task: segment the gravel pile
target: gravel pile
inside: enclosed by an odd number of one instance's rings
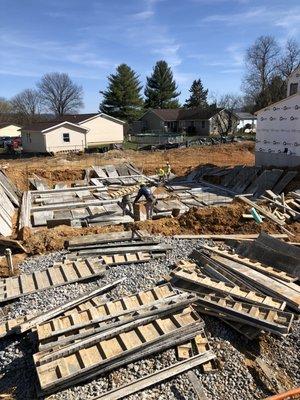
[[[171,265],[180,259],[187,258],[191,251],[199,245],[201,241],[178,240],[164,237],[163,241],[171,245],[173,249],[166,257],[152,260],[148,263],[136,264],[113,267],[107,272],[104,278],[55,288],[20,298],[4,308],[4,312],[8,318],[45,311],[74,298],[87,291],[95,289],[98,284],[102,286],[125,276],[125,281],[110,292],[109,297],[116,298],[152,287],[156,283],[169,274]],[[247,363],[247,351],[253,351],[260,344],[250,342],[220,321],[212,317],[204,316],[206,324],[206,331],[211,343],[212,348],[220,360],[221,368],[218,372],[210,374],[202,374],[196,369],[194,370],[202,384],[208,399],[217,400],[241,400],[260,399],[270,394],[268,390],[256,379],[256,375],[249,367]],[[32,361],[32,353],[36,351],[36,343],[28,337],[0,340],[0,393],[7,393],[13,387],[16,399],[36,399],[35,385],[36,379]],[[96,379],[81,386],[75,386],[49,397],[58,400],[69,399],[90,399],[106,391],[176,362],[176,354],[173,348],[160,354],[135,362]],[[300,331],[299,326],[296,322],[293,333],[284,339],[268,336],[271,354],[267,354],[268,345],[264,351],[264,357],[285,370],[295,386],[300,384],[299,369],[297,362],[299,358],[299,341]],[[178,377],[137,394],[130,396],[130,400],[145,399],[198,399],[186,375]],[[48,255],[32,257],[24,262],[19,268],[24,272],[31,272],[44,269],[51,266],[53,262],[62,259],[64,252],[57,252]]]

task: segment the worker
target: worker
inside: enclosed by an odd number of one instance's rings
[[[163,168],[159,168],[158,173],[159,182],[164,182],[165,178],[165,170]]]
[[[127,194],[122,197],[122,199],[121,204],[120,204],[123,211],[123,216],[127,214],[127,210],[130,213],[132,213],[132,206],[129,193]]]
[[[146,187],[145,183],[140,184],[140,188],[134,202],[135,205],[141,197],[144,196],[146,200],[146,207],[147,219],[152,219],[153,211],[154,206],[156,202],[156,200],[150,189]]]
[[[164,167],[165,175],[166,179],[169,180],[170,178],[171,171],[171,167],[169,162],[167,162],[165,168]]]

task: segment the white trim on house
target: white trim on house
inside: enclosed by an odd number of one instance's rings
[[[112,121],[123,125],[127,123],[126,122],[114,117],[104,113],[99,113],[99,116]]]
[[[112,121],[123,125],[127,123],[126,122],[114,117],[108,115],[108,114],[103,113],[99,113],[95,115],[82,121],[77,123],[79,125],[81,125],[96,118],[100,117],[105,118]]]
[[[75,128],[80,129],[85,133],[89,131],[89,129],[79,126],[79,124],[77,124],[65,121],[65,122],[60,123],[56,125],[50,127],[40,131],[39,132],[43,133],[47,133],[47,132],[57,128],[61,126],[71,125],[73,127],[77,127]]]

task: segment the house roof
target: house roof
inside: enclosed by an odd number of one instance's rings
[[[164,121],[184,120],[209,119],[214,115],[222,110],[222,108],[214,109],[215,110],[210,109],[194,108],[179,108],[175,109],[152,109],[148,110],[151,111]]]
[[[88,114],[67,114],[59,118],[56,118],[55,121],[65,121],[77,124],[85,121],[98,115],[100,114],[98,113],[90,113]]]
[[[44,132],[50,130],[55,127],[67,125],[70,125],[77,128],[77,129],[81,129],[83,131],[87,131],[89,130],[75,123],[62,120],[64,121],[51,121],[39,122],[33,123],[22,128],[23,131]]]
[[[20,128],[21,128],[21,126],[12,122],[0,122],[0,128],[4,128],[11,125],[16,126]]]
[[[256,119],[258,118],[254,115],[250,113],[244,112],[235,112],[235,113],[238,117],[238,118],[242,120],[243,119]]]
[[[288,100],[295,97],[300,96],[300,93],[294,93],[296,94],[287,97],[283,99],[269,105],[255,112],[255,115],[259,114],[261,112],[265,111],[267,108],[272,107],[273,107],[286,101],[287,100]]]
[[[62,123],[63,122],[68,122],[74,125],[78,124],[79,126],[86,121],[99,116],[113,121],[120,124],[125,124],[125,122],[116,118],[110,116],[104,113],[91,113],[87,114],[67,114],[61,117],[46,121],[33,123],[29,125],[23,127],[23,130],[37,131],[41,131],[45,130]]]

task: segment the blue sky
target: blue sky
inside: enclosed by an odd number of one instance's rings
[[[107,82],[106,78],[118,64],[125,62],[138,72],[143,83],[157,60],[164,59],[171,65],[181,93],[180,101],[184,101],[192,81],[200,77],[212,96],[218,96],[227,92],[239,93],[244,69],[244,57],[245,49],[250,46],[258,35],[273,34],[281,44],[291,36],[300,41],[300,0],[84,0],[0,0],[0,96],[9,98],[25,88],[33,87],[44,73],[56,71],[68,73],[74,81],[83,86],[85,107],[83,111],[90,112],[97,111],[100,99],[99,90],[105,89]]]

